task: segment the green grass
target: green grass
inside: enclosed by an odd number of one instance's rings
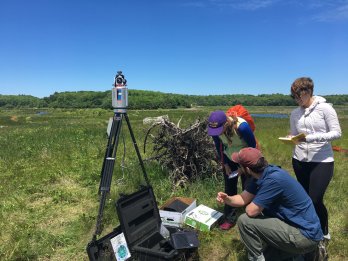
[[[106,125],[113,112],[99,109],[89,110],[46,110],[47,114],[39,115],[35,113],[40,110],[0,110],[0,260],[87,260],[85,248],[94,232],[99,202],[97,192],[100,179],[100,173],[106,146]],[[332,237],[328,247],[330,260],[341,260],[348,259],[348,199],[347,154],[335,152],[335,171],[334,176],[325,195],[325,200],[329,213],[329,224]],[[173,191],[166,169],[153,162],[145,165],[159,205],[172,196],[194,197],[200,203],[222,211],[222,206],[215,202],[216,191],[223,190],[223,182],[220,174]],[[106,203],[103,234],[109,233],[119,223],[113,203],[120,193],[134,192],[144,181],[129,135],[125,121],[121,132],[124,134],[126,147],[125,162],[126,167],[122,171],[120,164],[123,153],[123,145],[121,139],[117,154],[117,165],[114,172],[110,198]],[[291,146],[281,144],[276,138],[286,135],[289,129],[289,119],[255,118],[257,128],[256,135],[264,153],[270,163],[280,165],[293,175],[291,164]],[[227,232],[222,232],[215,228],[211,232],[199,233],[200,244],[199,253],[201,260],[246,260],[246,252],[239,239],[238,229],[234,228]],[[179,126],[186,127],[198,117],[205,119],[213,108],[199,108],[188,110],[181,109],[175,110],[127,111],[139,146],[142,152],[145,132],[149,126],[143,124],[143,118],[169,115],[170,120],[176,123],[182,118]],[[332,143],[348,150],[348,136],[345,132],[348,126],[347,107],[336,107],[344,135],[341,139]],[[251,113],[289,113],[294,108],[280,107],[249,107]]]

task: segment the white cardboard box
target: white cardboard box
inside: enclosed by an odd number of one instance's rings
[[[172,198],[171,198],[162,205],[159,210],[161,219],[162,220],[162,224],[170,226],[178,227],[182,227],[183,224],[185,219],[185,215],[196,207],[196,200],[192,198],[178,197],[174,197]],[[165,208],[169,206],[174,202],[178,200],[187,205],[189,206],[181,212],[170,211],[164,210]]]
[[[217,222],[223,215],[221,212],[217,211],[206,206],[201,204],[197,207],[188,213],[186,215],[185,220],[185,224],[200,230],[201,231],[210,231],[210,230],[214,224],[215,225]]]

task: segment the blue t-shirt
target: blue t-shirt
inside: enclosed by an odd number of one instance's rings
[[[263,213],[267,216],[278,218],[290,225],[299,228],[302,234],[306,237],[315,241],[320,241],[323,237],[319,219],[317,215],[312,201],[306,192],[300,184],[284,170],[276,166],[269,165],[264,171],[260,178],[249,183],[246,188],[247,191],[255,195],[253,202],[257,205],[264,208]]]

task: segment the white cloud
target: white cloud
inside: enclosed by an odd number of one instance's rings
[[[313,16],[313,20],[323,22],[339,21],[348,20],[348,3],[346,0],[342,5],[338,5],[329,7],[327,7],[322,11],[318,13],[319,14]]]
[[[278,0],[210,0],[210,3],[217,6],[222,7],[228,7],[236,9],[245,10],[257,10],[259,9],[268,7],[273,5],[280,1]]]
[[[188,7],[207,8],[211,8],[215,7],[224,9],[228,8],[247,11],[255,11],[263,9],[270,8],[277,5],[285,5],[290,6],[304,10],[308,10],[308,15],[299,19],[303,21],[306,20],[310,20],[320,22],[324,22],[344,20],[348,20],[348,0],[308,0],[304,1],[300,0],[188,0],[186,1],[182,1],[180,5]]]

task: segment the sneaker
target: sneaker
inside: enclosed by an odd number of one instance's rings
[[[320,241],[315,249],[316,250],[314,250],[310,252],[305,254],[304,256],[304,260],[313,260],[328,261],[328,254],[325,245],[324,240]]]
[[[314,260],[319,260],[328,261],[328,254],[325,246],[325,242],[321,241],[320,240],[318,247],[318,254],[316,259]]]
[[[236,224],[232,223],[226,221],[219,226],[221,230],[228,230],[235,226],[235,225]]]
[[[328,234],[327,234],[323,236],[324,240],[328,240],[327,241],[331,240],[331,236],[329,232]]]

